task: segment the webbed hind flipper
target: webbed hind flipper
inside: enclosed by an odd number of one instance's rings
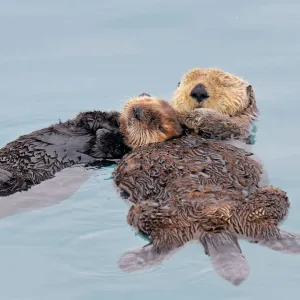
[[[138,233],[151,240],[151,243],[141,248],[127,252],[120,258],[119,265],[122,270],[127,272],[131,272],[153,267],[160,264],[174,254],[184,243],[182,240],[178,239],[178,232],[176,228],[172,228],[172,223],[168,217],[170,212],[168,207],[164,208],[157,204],[152,202],[143,202],[136,205],[133,205],[128,212],[127,219],[128,224],[134,227]]]
[[[300,234],[296,234],[287,232],[279,229],[280,228],[274,228],[274,229],[277,233],[278,234],[276,238],[263,239],[258,242],[258,244],[271,249],[277,251],[284,253],[293,254],[300,254]]]
[[[237,240],[236,236],[226,232],[215,232],[213,233],[205,233],[201,234],[200,238],[200,242],[203,244],[206,254],[210,256],[211,261],[212,265],[215,270],[221,277],[235,285],[239,285],[243,281],[245,280],[249,273],[250,268],[248,263],[246,259],[243,255],[240,247]]]
[[[169,251],[165,251],[157,252],[154,248],[152,243],[151,243],[143,247],[124,253],[121,257],[119,261],[119,267],[125,272],[133,272],[150,268],[154,267],[159,265],[171,257],[179,248],[174,249]]]

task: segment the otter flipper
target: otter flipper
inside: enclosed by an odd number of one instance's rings
[[[278,230],[276,230],[279,234],[278,238],[268,239],[262,240],[258,242],[258,244],[269,248],[273,250],[285,253],[294,254],[300,254],[300,234],[296,234],[287,232],[276,228]]]
[[[200,241],[201,241],[205,249],[206,254],[210,256],[211,261],[212,265],[216,271],[220,276],[226,280],[231,282],[235,285],[239,285],[243,281],[245,280],[249,273],[250,268],[247,261],[243,255],[240,247],[237,240],[236,236],[228,233],[223,232],[221,233],[205,233],[200,237]]]
[[[125,272],[132,272],[154,267],[160,265],[164,261],[171,257],[179,249],[177,248],[170,251],[163,251],[159,252],[155,251],[152,244],[149,244],[145,246],[128,252],[124,253],[119,261],[119,267]]]

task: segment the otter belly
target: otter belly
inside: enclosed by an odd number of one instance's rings
[[[262,173],[260,179],[259,185],[260,187],[265,186],[269,184],[269,179],[267,170],[263,167],[263,162],[261,158],[256,154],[253,153],[251,156],[251,158],[257,161],[258,163],[262,165]],[[227,140],[221,141],[219,142],[228,143],[226,144],[232,145],[236,147],[244,150],[247,152],[252,153],[252,151],[253,145],[251,144],[246,144],[245,142],[238,140],[230,139],[232,140]]]
[[[138,148],[134,150],[123,158],[116,168],[114,174],[114,179],[117,186],[128,194],[129,199],[134,203],[138,203],[142,201],[152,201],[160,203],[166,203],[176,195],[187,193],[190,191],[201,190],[211,187],[237,192],[246,195],[256,190],[260,181],[262,172],[262,167],[260,163],[248,156],[247,152],[242,149],[226,143],[206,140],[198,136],[186,136],[163,143],[153,144]]]

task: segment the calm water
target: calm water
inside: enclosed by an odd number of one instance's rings
[[[273,1],[203,1],[139,0],[81,1],[54,0],[50,1],[12,1],[0,1],[0,97],[1,101],[0,120],[0,142],[1,146],[21,135],[46,126],[60,119],[67,120],[82,110],[95,109],[120,109],[127,98],[145,91],[166,98],[171,96],[181,75],[193,67],[218,67],[246,78],[254,85],[262,117],[258,125],[257,143],[254,150],[263,160],[268,170],[271,183],[287,191],[292,203],[291,212],[283,227],[291,231],[300,232],[300,145],[298,131],[300,127],[299,81],[300,57],[300,4],[299,0]],[[156,268],[129,275],[121,272],[117,264],[119,257],[126,251],[146,244],[126,224],[127,205],[118,198],[111,179],[112,168],[106,168],[98,171],[84,183],[75,194],[59,204],[0,219],[0,283],[0,299],[36,300],[153,299],[265,299],[297,298],[300,284],[300,256],[289,256],[246,243],[241,244],[251,266],[250,278],[237,288],[217,277],[200,245],[189,245],[164,264]]]

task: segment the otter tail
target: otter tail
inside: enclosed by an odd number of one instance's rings
[[[237,240],[236,236],[225,232],[220,233],[206,233],[201,236],[200,240],[205,248],[206,254],[210,256],[211,262],[215,270],[221,277],[235,285],[238,285],[246,279],[249,273],[250,268],[247,261],[243,255],[240,247]]]

